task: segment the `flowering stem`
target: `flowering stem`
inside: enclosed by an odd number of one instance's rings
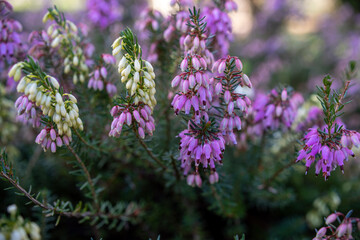
[[[87,181],[89,184],[89,185],[94,202],[95,207],[99,212],[100,208],[98,198],[96,194],[94,184],[91,177],[89,172],[84,163],[74,150],[70,145],[67,145],[67,146],[70,151],[75,157],[77,161],[83,170],[86,176]]]
[[[133,129],[136,136],[139,142],[143,147],[150,157],[156,162],[157,162],[158,166],[159,164],[160,166],[163,170],[167,170],[168,169],[167,166],[164,165],[159,158],[157,158],[147,146],[145,142],[142,140],[135,128],[135,125]]]
[[[180,180],[180,174],[176,165],[176,161],[174,157],[171,155],[171,162],[175,172],[176,179],[179,180]]]
[[[268,188],[275,179],[285,170],[289,168],[296,163],[296,161],[292,161],[290,162],[286,165],[285,165],[277,170],[268,180],[264,181],[263,185],[262,185],[263,187],[261,188],[265,189]]]
[[[102,152],[103,153],[107,153],[107,152],[99,148],[92,145],[85,140],[75,128],[74,131],[75,133],[81,141],[82,142],[89,147],[96,151]]]
[[[57,208],[40,201],[35,198],[19,184],[13,179],[8,175],[5,172],[1,171],[0,176],[4,178],[12,185],[17,189],[34,204],[42,208],[42,209],[50,211],[61,216],[71,217],[76,218],[87,218],[85,217],[95,218],[102,217],[112,219],[118,219],[126,217],[126,216],[119,214],[114,214],[102,212],[101,211],[95,212],[89,212],[91,211],[83,212],[65,212]]]
[[[350,82],[350,80],[346,81],[343,92],[340,94],[338,103],[336,104],[335,108],[335,112],[336,114],[339,110],[339,108],[342,104],[342,101],[345,96],[346,93],[348,89]]]

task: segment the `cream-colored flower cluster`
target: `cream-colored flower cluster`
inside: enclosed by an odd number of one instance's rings
[[[73,80],[74,84],[79,82],[83,83],[84,82],[89,70],[87,65],[85,61],[86,58],[82,49],[80,46],[80,42],[81,40],[78,34],[78,29],[74,23],[68,20],[63,20],[60,17],[58,11],[51,9],[45,15],[43,19],[44,23],[48,21],[54,21],[54,16],[62,20],[60,23],[59,22],[55,22],[50,25],[47,30],[47,34],[51,37],[51,47],[56,49],[59,45],[62,46],[58,49],[60,54],[64,59],[64,73],[67,74],[73,73]]]
[[[152,110],[157,103],[155,97],[156,90],[155,87],[155,75],[154,70],[152,66],[148,61],[140,59],[136,57],[131,56],[129,53],[125,53],[121,59],[118,65],[118,71],[121,75],[121,82],[125,83],[126,88],[131,96],[134,96],[134,100],[135,104],[142,102],[150,106]],[[113,51],[114,56],[120,53],[123,48],[124,50],[124,42],[122,41],[122,37],[117,38],[112,45]]]
[[[17,206],[13,204],[13,205],[8,206],[7,210],[10,215],[9,219],[4,217],[0,219],[0,240],[4,240],[8,239],[15,240],[41,240],[41,235],[39,226],[34,222],[26,220],[21,216],[17,214]]]
[[[71,128],[83,130],[83,123],[79,116],[79,110],[77,104],[77,100],[73,95],[65,93],[61,94],[59,90],[60,87],[58,82],[54,77],[47,75],[42,78],[36,73],[30,73],[22,78],[17,86],[17,91],[24,94],[31,101],[35,103],[35,105],[40,107],[43,115],[51,117],[56,125],[59,136],[65,135],[71,138]],[[10,78],[29,63],[23,62],[15,64],[9,72]],[[14,77],[15,82],[20,79]]]

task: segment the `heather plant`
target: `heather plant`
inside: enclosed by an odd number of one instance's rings
[[[238,39],[232,32],[232,21],[229,13],[237,11],[238,5],[233,0],[191,1],[185,0],[171,1],[171,14],[167,15],[147,6],[129,6],[129,1],[87,1],[86,11],[80,20],[91,25],[89,29],[70,13],[64,13],[57,6],[42,11],[43,19],[30,26],[18,12],[12,13],[10,2],[0,0],[1,25],[0,42],[1,53],[0,110],[0,186],[8,191],[1,191],[0,210],[9,213],[0,219],[0,239],[145,239],[241,239],[267,239],[307,239],[316,235],[314,239],[356,239],[359,233],[359,219],[336,211],[359,211],[358,199],[360,195],[359,169],[357,159],[360,136],[352,118],[355,108],[349,103],[356,97],[358,72],[358,55],[352,54],[330,60],[338,66],[332,71],[327,60],[308,63],[310,57],[331,54],[302,49],[304,42],[284,30],[288,18],[303,17],[299,7],[290,1],[266,0],[263,5],[254,1],[254,25],[247,39]],[[318,75],[327,73],[320,85],[312,81],[313,75],[302,72],[306,68]],[[16,93],[4,85],[7,77],[16,84]],[[336,37],[335,43],[326,38],[329,48],[342,41]],[[343,75],[338,75],[341,64]],[[321,174],[326,181],[316,178]],[[338,31],[337,24],[332,31]],[[345,59],[349,66],[343,66]]]

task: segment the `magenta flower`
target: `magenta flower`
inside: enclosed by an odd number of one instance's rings
[[[0,24],[0,30],[1,28],[0,35],[0,69],[5,67],[5,63],[10,65],[17,60],[24,57],[23,43],[20,37],[22,30],[22,25],[16,20],[5,17],[5,18],[1,19]],[[0,5],[5,4],[1,0]]]
[[[16,100],[15,105],[16,110],[17,108],[17,113],[18,115],[16,119],[21,122],[25,124],[32,124],[33,127],[39,127],[40,125],[40,116],[41,114],[36,111],[36,103],[30,100],[29,100],[28,96],[24,95],[22,95]]]
[[[115,64],[116,62],[116,58],[109,54],[102,54],[99,63],[94,69],[94,71],[89,74],[90,78],[88,84],[88,88],[100,91],[105,90],[107,90],[106,91],[110,97],[112,97],[117,93],[117,89],[114,83],[111,82],[108,76],[108,71],[110,70],[111,66]]]
[[[155,125],[154,118],[151,116],[152,112],[151,108],[147,105],[142,103],[137,104],[131,103],[132,101],[128,98],[129,102],[121,104],[115,105],[112,109],[110,113],[114,118],[111,125],[111,129],[108,136],[116,137],[120,137],[122,129],[124,125],[128,125],[128,127],[134,128],[142,139],[146,138],[145,137],[145,132],[152,136],[155,129]]]
[[[176,115],[182,112],[188,115],[192,115],[198,124],[200,121],[200,117],[205,115],[207,118],[207,110],[211,107],[211,103],[213,99],[213,90],[212,79],[209,79],[207,71],[209,65],[212,61],[213,57],[207,57],[205,53],[209,52],[206,48],[206,44],[207,36],[196,28],[190,29],[183,42],[183,47],[185,50],[185,55],[180,65],[180,68],[182,72],[173,79],[171,84],[173,88],[179,88],[179,92],[174,97],[171,105],[174,109]],[[201,22],[196,24],[202,24]]]
[[[261,96],[257,97],[254,103],[255,118],[254,119],[255,123],[261,124],[265,131],[267,129],[275,130],[279,128],[283,125],[287,128],[290,128],[295,119],[297,113],[297,109],[299,105],[303,102],[302,96],[298,93],[293,93],[285,88],[280,91],[274,89],[266,96]]]
[[[228,143],[230,142],[236,145],[237,143],[236,137],[234,133],[234,129],[241,130],[242,126],[242,122],[240,118],[244,115],[246,115],[251,104],[250,99],[246,95],[237,93],[235,90],[238,86],[251,88],[252,85],[247,75],[242,72],[243,66],[241,61],[236,57],[227,56],[229,57],[218,59],[213,65],[212,72],[220,74],[213,78],[213,83],[215,86],[215,93],[219,99],[219,106],[214,106],[221,116],[219,128]]]
[[[52,153],[56,153],[57,147],[60,147],[64,145],[69,145],[70,140],[71,142],[71,137],[69,138],[68,136],[64,135],[65,136],[60,136],[56,130],[47,126],[44,127],[36,137],[35,142],[43,147],[44,151],[46,151],[50,149]]]
[[[328,131],[327,127],[322,128],[322,130],[315,128],[311,128],[304,138],[305,143],[303,149],[299,151],[299,154],[297,160],[298,161],[305,159],[306,163],[306,174],[312,164],[315,163],[315,172],[318,176],[321,170],[326,181],[330,175],[331,171],[335,170],[338,165],[344,173],[344,161],[348,161],[349,157],[354,157],[355,156],[352,150],[351,150],[353,146],[360,147],[360,134],[354,131],[346,130],[344,126],[339,126],[337,123],[334,128],[330,131],[336,135],[333,139],[328,138]]]
[[[115,0],[87,0],[88,17],[93,24],[103,29],[116,22],[120,22],[122,19],[122,15],[124,10],[119,1]]]
[[[201,15],[206,17],[208,34],[214,36],[213,40],[211,44],[213,48],[217,53],[217,57],[223,57],[227,55],[229,50],[230,42],[233,41],[232,28],[231,20],[228,13],[216,7],[204,7]],[[229,12],[236,8],[236,3],[228,0],[225,6]]]
[[[193,165],[195,166],[195,173],[189,175],[187,179],[188,184],[193,186],[194,185],[201,186],[201,179],[199,173],[199,165],[201,164],[204,169],[209,167],[211,172],[209,179],[209,182],[213,184],[218,181],[219,177],[216,171],[216,164],[222,164],[223,153],[225,149],[225,140],[219,132],[214,127],[212,122],[202,120],[200,126],[194,122],[190,121],[187,129],[183,131],[179,134],[180,140],[179,148],[180,150],[180,154],[179,159],[185,175],[190,171]]]

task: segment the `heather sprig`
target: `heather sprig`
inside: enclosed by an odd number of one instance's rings
[[[180,140],[179,148],[180,152],[179,160],[181,161],[181,166],[183,169],[184,175],[188,175],[187,180],[188,185],[201,187],[202,183],[199,171],[199,165],[201,164],[204,169],[209,167],[210,171],[209,182],[212,184],[219,181],[219,177],[216,171],[216,164],[222,164],[223,153],[225,149],[225,141],[218,129],[215,119],[208,119],[202,118],[199,124],[195,123],[194,121],[190,120],[188,124],[188,128],[183,131],[179,134]],[[192,165],[195,165],[195,173],[188,174],[192,167]]]
[[[85,47],[82,40],[81,33],[76,25],[72,22],[66,19],[64,13],[60,12],[56,7],[52,8],[49,8],[47,13],[44,15],[43,20],[44,23],[50,21],[54,22],[47,28],[47,35],[51,37],[51,42],[50,46],[57,49],[59,55],[63,58],[64,72],[66,74],[72,74],[72,78],[75,85],[77,83],[80,81],[81,83],[85,82],[89,69],[89,67],[86,60],[91,56],[87,56],[87,52],[84,51]]]
[[[352,76],[354,75],[355,67],[355,62],[351,62],[349,65],[349,68],[345,74],[347,79],[348,79],[345,83],[344,87],[341,93],[336,91],[331,88],[333,81],[329,75],[325,76],[323,79],[323,86],[318,87],[318,99],[320,102],[323,110],[324,116],[324,121],[327,126],[328,130],[328,136],[330,139],[332,135],[330,131],[333,127],[337,118],[338,118],[342,115],[341,111],[348,102],[343,102],[348,90]],[[336,132],[333,133],[336,134]]]
[[[156,90],[155,87],[155,75],[154,70],[151,64],[147,61],[142,59],[142,53],[140,45],[139,45],[136,37],[130,29],[126,29],[120,33],[120,37],[115,40],[112,46],[114,56],[118,54],[124,49],[124,54],[120,61],[118,65],[118,71],[121,75],[121,82],[125,83],[125,86],[130,96],[134,96],[134,101],[136,104],[140,102],[146,103],[152,110],[157,103],[155,97]]]
[[[71,128],[83,130],[83,123],[79,116],[79,110],[77,104],[77,99],[71,94],[65,93],[55,78],[43,72],[38,63],[37,63],[30,57],[25,61],[17,63],[13,66],[9,72],[9,77],[14,77],[14,81],[18,81],[21,76],[22,71],[25,75],[17,86],[17,91],[24,94],[19,97],[15,103],[19,115],[24,120],[31,121],[34,127],[40,127],[40,121],[45,126],[37,137],[35,142],[42,145],[45,150],[50,148],[52,152],[56,152],[56,146],[68,145],[71,140],[72,136]]]
[[[141,58],[142,53],[136,37],[130,29],[126,29],[120,33],[120,37],[115,40],[112,46],[113,50],[113,55],[119,54],[123,49],[124,55],[121,59],[118,66],[118,71],[121,75],[121,82],[126,83],[125,86],[127,90],[127,96],[120,99],[112,109],[111,114],[114,118],[109,136],[119,137],[124,123],[137,129],[138,136],[141,138],[145,138],[145,131],[151,136],[155,128],[154,120],[151,115],[156,104],[155,93],[155,74],[152,65],[147,61]]]
[[[347,130],[343,124],[338,122],[338,118],[342,115],[341,111],[345,105],[344,100],[350,84],[350,81],[355,73],[356,67],[354,62],[350,62],[349,67],[344,74],[346,79],[343,90],[340,92],[332,89],[332,80],[330,76],[325,76],[323,80],[323,86],[318,87],[318,99],[320,102],[323,109],[325,126],[318,128],[310,128],[308,132],[304,137],[304,147],[299,152],[297,161],[304,159],[306,160],[306,173],[312,164],[315,163],[315,171],[317,176],[322,171],[325,180],[330,176],[330,172],[335,170],[338,165],[344,174],[344,161],[348,160],[350,156],[354,157],[355,155],[352,150],[353,146],[358,147],[360,146],[360,135],[357,131]]]
[[[171,104],[176,114],[177,114],[181,111],[188,115],[193,116],[198,123],[200,119],[204,114],[206,115],[208,110],[211,106],[213,95],[212,79],[209,79],[208,74],[208,67],[212,60],[206,56],[205,52],[209,52],[206,48],[206,43],[207,37],[204,33],[206,24],[200,17],[200,12],[194,8],[193,12],[189,9],[191,22],[188,23],[189,29],[184,41],[185,51],[183,60],[181,61],[180,68],[182,72],[173,79],[171,85],[174,88],[179,87],[179,92],[175,95]]]

